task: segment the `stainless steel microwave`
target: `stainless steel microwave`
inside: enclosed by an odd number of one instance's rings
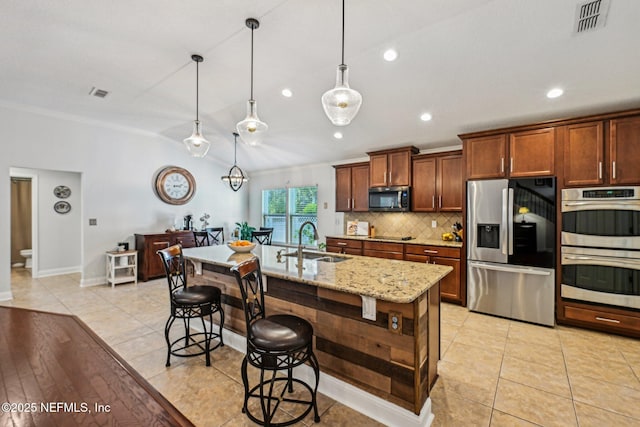
[[[390,212],[401,212],[410,210],[410,187],[402,186],[404,187],[387,187],[369,188],[369,211]]]

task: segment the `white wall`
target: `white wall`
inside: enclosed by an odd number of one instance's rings
[[[263,222],[261,216],[262,204],[262,190],[269,189],[313,185],[318,185],[318,224],[319,242],[324,242],[327,235],[342,234],[342,220],[344,213],[335,213],[335,170],[330,164],[320,164],[302,167],[283,169],[251,174],[249,207],[250,217],[248,222],[252,225],[259,225]]]
[[[212,160],[216,152],[215,141],[207,158],[197,159],[189,156],[181,142],[168,140],[160,136],[107,126],[97,122],[83,121],[46,112],[14,109],[10,106],[0,105],[0,170],[6,179],[0,181],[0,252],[0,295],[0,299],[10,298],[10,207],[9,171],[12,167],[81,173],[81,245],[82,283],[86,285],[104,282],[105,259],[104,252],[113,248],[118,242],[127,240],[133,245],[133,233],[165,231],[175,220],[189,213],[194,215],[196,227],[200,225],[199,218],[205,212],[211,215],[210,226],[224,226],[228,231],[235,221],[248,219],[248,194],[245,188],[233,193],[219,178],[228,172],[229,165],[218,163]],[[164,203],[155,196],[153,189],[153,179],[158,170],[167,165],[183,166],[192,173],[197,183],[196,193],[191,202],[182,206],[173,206]],[[89,226],[89,218],[97,218],[97,226]],[[185,128],[185,136],[192,131],[189,123]]]

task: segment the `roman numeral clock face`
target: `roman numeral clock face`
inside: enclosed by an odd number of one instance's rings
[[[190,201],[194,194],[196,185],[193,176],[186,170],[179,167],[172,166],[162,169],[158,174],[156,180],[156,193],[160,199],[167,203],[175,205],[181,205]]]

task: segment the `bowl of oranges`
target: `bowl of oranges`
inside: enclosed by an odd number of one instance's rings
[[[234,251],[240,253],[247,253],[251,251],[255,248],[256,244],[251,242],[247,240],[239,240],[235,241],[227,242],[227,246]]]

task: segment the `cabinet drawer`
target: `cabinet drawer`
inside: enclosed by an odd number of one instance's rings
[[[408,261],[424,263],[430,263],[430,257],[426,255],[420,255],[416,254],[406,253],[404,256],[404,260]]]
[[[581,321],[608,327],[639,331],[640,333],[640,317],[637,317],[597,310],[568,306],[564,306],[564,314],[567,319]]]
[[[362,242],[358,240],[345,239],[327,238],[326,243],[327,246],[334,246],[362,250]]]
[[[434,256],[455,258],[460,259],[460,248],[422,245],[405,244],[405,253],[415,255]]]
[[[395,252],[402,254],[404,245],[401,243],[394,243],[374,241],[366,241],[362,243],[364,251],[369,250]]]
[[[394,252],[380,251],[363,249],[363,255],[365,256],[381,258],[388,259],[403,260],[403,253],[401,252]]]

